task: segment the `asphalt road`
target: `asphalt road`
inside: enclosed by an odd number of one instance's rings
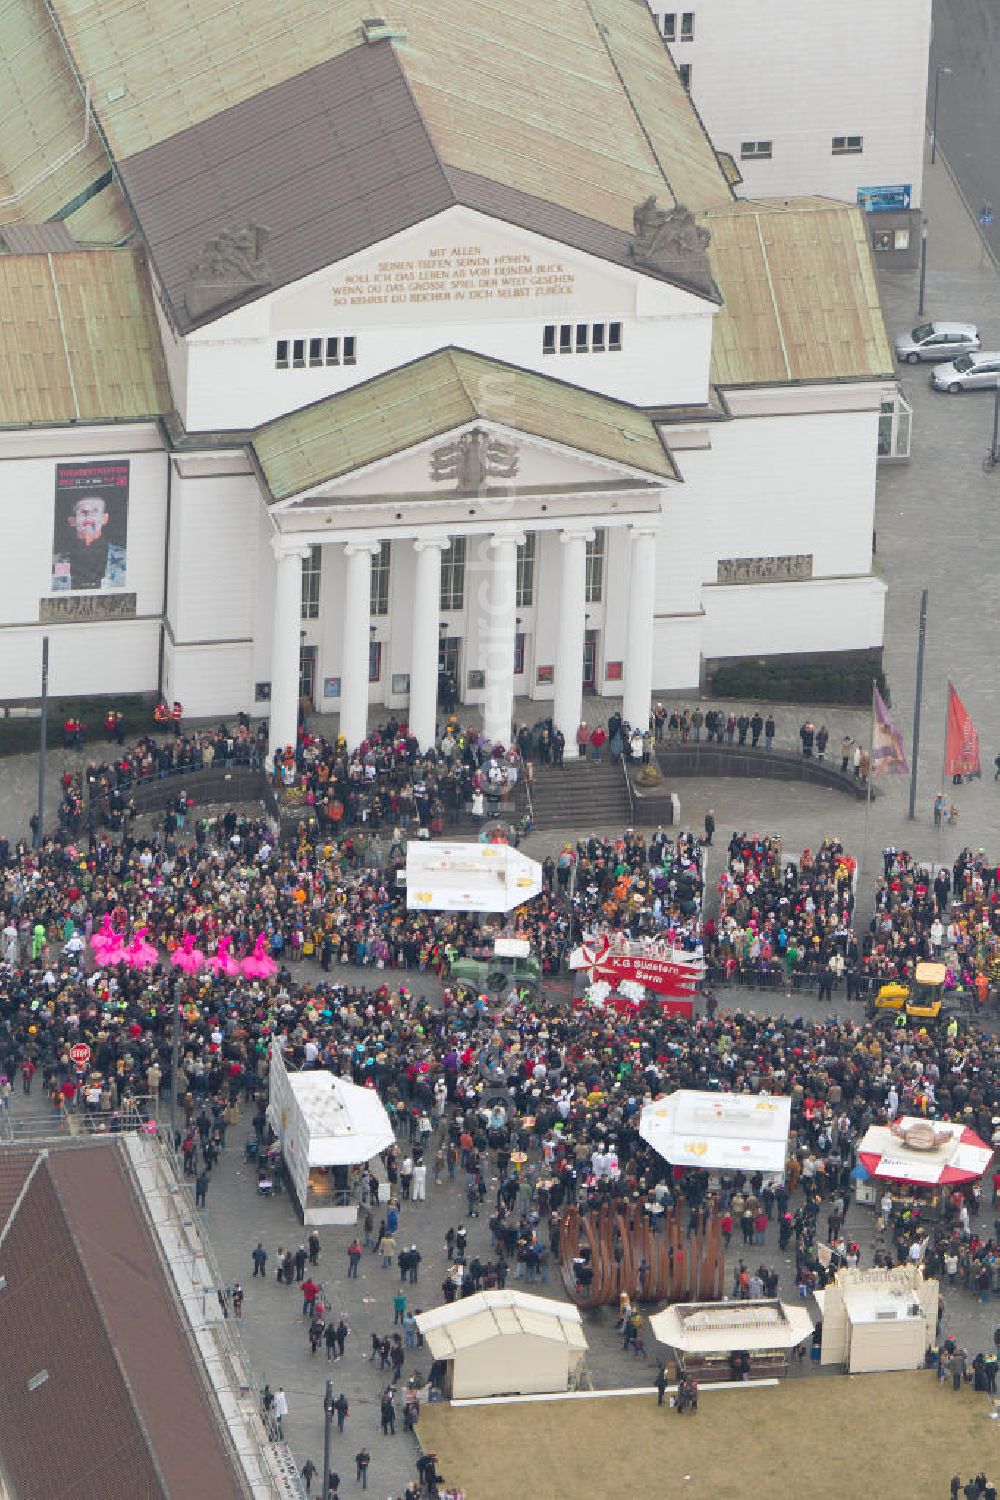
[[[1000,256],[1000,55],[1000,4],[995,0],[934,0],[928,99],[928,119],[932,116],[937,68],[951,67],[951,74],[940,76],[938,120],[938,143],[958,181],[970,207],[977,215],[987,202],[993,205],[994,221],[984,231],[994,253]]]

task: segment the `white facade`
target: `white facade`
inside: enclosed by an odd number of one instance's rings
[[[855,202],[859,187],[910,185],[910,208],[920,207],[932,0],[844,0],[836,6],[805,4],[800,0],[697,0],[684,10],[652,0],[649,5],[679,69],[689,69],[690,93],[717,150],[731,154],[743,178],[740,196],[823,195]]]
[[[654,406],[702,402],[708,384],[714,302],[458,206],[424,224],[224,316],[188,336],[185,347],[174,340],[169,366],[177,408],[189,432],[252,428],[440,349],[455,345],[639,405]],[[573,353],[543,353],[544,329],[563,325],[573,325]],[[620,348],[591,352],[595,327],[620,324]],[[575,353],[577,324],[588,329],[588,352]],[[321,361],[310,364],[310,339],[322,340]],[[325,362],[329,339],[338,339],[337,363]],[[287,346],[288,368],[276,368],[280,342]],[[303,341],[303,367],[294,366],[295,340]],[[344,363],[344,340],[355,339],[352,362]]]

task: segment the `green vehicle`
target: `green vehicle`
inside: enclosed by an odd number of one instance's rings
[[[530,953],[530,944],[524,939],[496,938],[491,956],[487,958],[459,958],[452,964],[449,979],[456,987],[479,993],[500,992],[514,983],[520,989],[527,989],[533,994],[537,992],[541,981],[540,963]]]

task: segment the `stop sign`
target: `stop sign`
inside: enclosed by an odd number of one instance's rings
[[[86,1068],[89,1062],[91,1055],[91,1049],[86,1043],[75,1043],[70,1050],[70,1056],[78,1072],[83,1072]]]

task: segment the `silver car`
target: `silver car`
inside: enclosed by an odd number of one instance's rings
[[[916,363],[922,360],[952,359],[957,355],[979,351],[981,347],[980,335],[975,325],[949,321],[934,321],[919,325],[906,334],[899,336],[895,342],[896,359],[909,363]]]
[[[1000,352],[964,353],[952,361],[938,365],[930,373],[930,383],[933,389],[956,393],[971,389],[996,388],[1000,374]]]

